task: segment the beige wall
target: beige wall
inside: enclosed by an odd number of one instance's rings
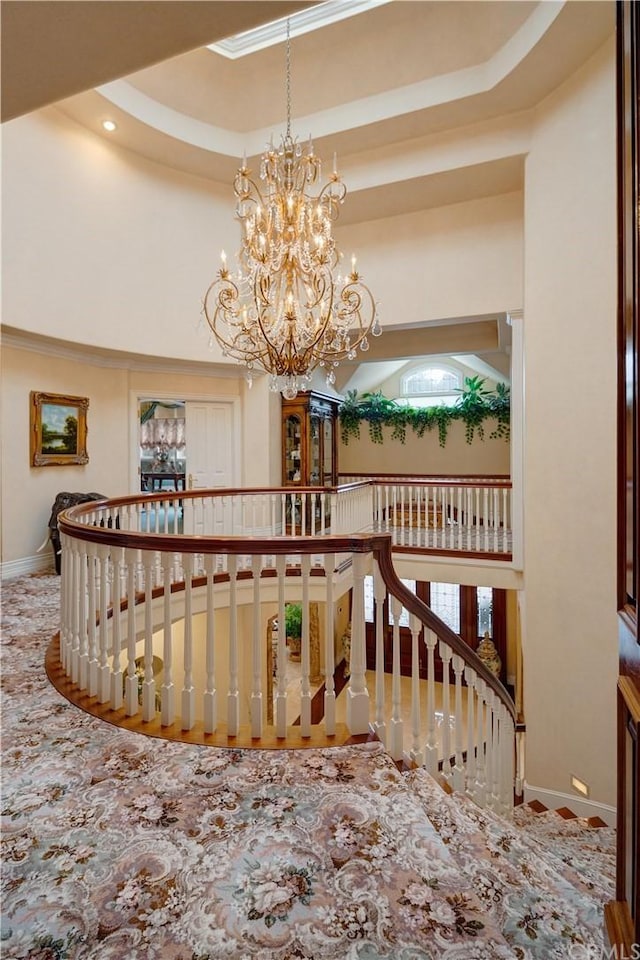
[[[348,445],[340,442],[338,460],[340,473],[386,473],[472,475],[510,474],[510,443],[502,439],[489,439],[489,434],[494,427],[494,421],[487,421],[484,441],[476,438],[471,445],[466,443],[464,423],[456,422],[450,426],[445,447],[440,447],[436,430],[419,438],[408,428],[405,444],[391,438],[391,428],[383,428],[384,444],[375,444],[370,440],[368,422],[360,423],[360,438],[349,438]]]
[[[525,710],[527,723],[527,780],[531,784],[569,793],[571,772],[590,785],[592,799],[614,805],[617,648],[615,616],[616,456],[616,295],[615,94],[614,48],[612,40],[541,108],[526,167],[524,348],[526,366],[524,495],[525,581],[523,636]]]
[[[202,297],[218,270],[220,250],[235,251],[239,240],[231,189],[179,173],[131,153],[77,125],[53,107],[12,121],[3,127],[3,324],[80,343],[166,357],[200,360],[204,354],[219,363],[223,359],[217,347],[207,354],[207,336],[199,326]],[[358,264],[381,306],[382,323],[395,324],[489,313],[522,305],[522,193],[511,193],[360,225],[337,227],[336,238],[346,258],[356,251]]]
[[[358,268],[380,302],[380,317],[382,325],[408,324],[443,318],[475,316],[519,308],[522,304],[523,262],[523,193],[510,193],[405,215],[336,229],[336,239],[346,258],[356,251]]]
[[[0,360],[2,375],[2,563],[33,557],[46,535],[51,506],[56,494],[61,491],[97,492],[115,496],[131,492],[131,478],[137,466],[137,459],[133,461],[130,431],[137,410],[130,405],[132,396],[158,392],[180,398],[186,396],[238,397],[240,388],[239,380],[190,376],[182,374],[132,372],[123,367],[95,365],[87,361],[47,355],[3,344]],[[87,419],[89,464],[82,466],[31,467],[29,452],[29,395],[32,390],[89,397],[90,402]],[[242,431],[251,435],[252,423]],[[43,556],[52,557],[48,546]]]
[[[75,361],[56,358],[3,346],[1,358],[2,376],[2,562],[33,556],[47,534],[47,525],[54,496],[61,491],[97,492],[111,495],[128,491],[128,404],[126,371],[109,368],[97,368]],[[29,396],[31,390],[89,397],[90,403],[87,416],[89,464],[82,466],[51,466],[34,468],[30,466],[29,428],[30,403]]]
[[[3,213],[3,324],[88,345],[182,359],[222,359],[216,350],[207,353],[208,338],[199,326],[202,297],[220,265],[220,249],[235,250],[239,242],[231,191],[156,164],[105,141],[67,118],[53,107],[3,124],[2,153]]]

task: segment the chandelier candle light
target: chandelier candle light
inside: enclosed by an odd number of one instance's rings
[[[286,55],[287,128],[278,150],[270,143],[260,162],[260,186],[255,182],[245,156],[232,184],[237,201],[236,214],[243,227],[237,274],[230,273],[223,251],[219,273],[206,292],[203,305],[205,317],[224,354],[244,364],[250,386],[255,372],[270,373],[270,388],[290,400],[308,386],[315,367],[325,368],[327,384],[335,383],[335,369],[343,359],[355,360],[358,347],[363,352],[369,349],[368,335],[380,336],[381,330],[372,293],[362,281],[353,256],[349,274],[332,277],[342,256],[331,233],[347,191],[337,170],[337,159],[334,153],[332,174],[320,189],[321,161],[314,153],[311,136],[305,153],[291,133],[290,58],[290,28],[287,20]]]

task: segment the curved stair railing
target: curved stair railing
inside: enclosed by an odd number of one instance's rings
[[[59,518],[62,547],[61,622],[58,669],[68,695],[105,719],[152,730],[161,727],[164,736],[209,742],[214,734],[238,745],[240,737],[258,746],[271,736],[271,745],[288,746],[295,725],[295,745],[320,733],[329,743],[375,732],[395,760],[424,766],[453,790],[474,797],[479,804],[505,812],[513,806],[515,707],[507,691],[465,642],[402,584],[393,567],[390,533],[323,533],[332,510],[331,495],[315,489],[291,494],[291,490],[196,491],[129,497],[77,506]],[[274,617],[284,625],[287,602],[302,604],[302,635],[299,678],[291,689],[284,638],[279,637],[268,660],[267,625]],[[336,664],[341,658],[334,627],[335,604],[350,593],[352,630],[348,681],[342,694],[336,690]],[[376,663],[373,677],[366,671],[364,577],[373,574],[376,615]],[[400,672],[400,618],[408,612],[412,639],[412,667],[408,693]],[[392,674],[384,675],[381,607],[388,596],[394,622]],[[352,485],[351,518],[358,516],[361,486]],[[321,724],[312,723],[312,702],[321,696]],[[302,524],[316,535],[288,535],[288,527]],[[436,661],[442,664],[442,681],[436,680]],[[321,676],[323,683],[315,694],[312,681]],[[288,701],[295,700],[295,719]]]

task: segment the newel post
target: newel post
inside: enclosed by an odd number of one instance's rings
[[[365,672],[366,659],[365,648],[364,578],[367,565],[367,554],[354,554],[353,559],[352,631],[351,642],[351,674],[349,687],[347,693],[347,706],[346,717],[347,725],[352,735],[366,734],[369,730],[369,693],[366,685]]]

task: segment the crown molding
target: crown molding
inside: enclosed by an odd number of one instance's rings
[[[194,375],[232,379],[238,379],[242,374],[237,366],[203,361],[193,361],[131,353],[79,344],[3,325],[0,329],[2,345],[35,353],[44,356],[76,361],[99,367],[144,372]]]

